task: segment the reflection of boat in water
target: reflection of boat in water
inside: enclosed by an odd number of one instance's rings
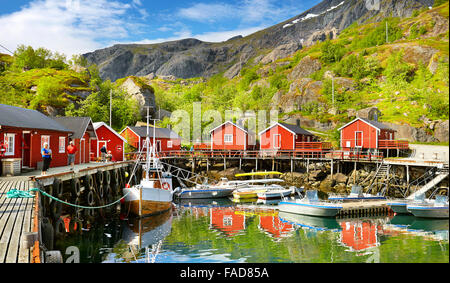
[[[413,202],[413,200],[403,199],[397,199],[393,200],[389,200],[387,203],[388,206],[397,214],[411,214],[411,212],[407,210],[407,205]]]
[[[140,250],[140,248],[147,247],[151,245],[157,244],[170,234],[171,230],[172,218],[172,210],[168,210],[160,214],[152,216],[138,218],[128,219],[128,225],[125,225],[122,236],[123,240],[130,245],[137,246]]]
[[[379,195],[375,195],[364,193],[362,191],[362,187],[358,185],[353,185],[350,194],[345,196],[337,195],[332,195],[328,197],[329,202],[330,201],[340,201],[344,202],[353,201],[367,201],[382,200],[386,200],[386,197]]]
[[[313,216],[330,217],[335,217],[342,208],[342,206],[334,203],[322,201],[319,200],[317,194],[317,190],[308,190],[304,198],[291,201],[281,201],[278,206],[279,211]]]
[[[176,203],[181,206],[186,207],[227,207],[232,206],[234,205],[232,201],[228,198],[219,198],[213,199],[215,198],[211,198],[207,199],[180,199],[176,200]]]
[[[278,215],[281,221],[286,221],[295,224],[299,226],[313,229],[318,230],[328,230],[337,231],[341,230],[341,227],[335,218],[331,218],[311,216],[306,215],[296,214],[285,212],[280,211]]]
[[[431,232],[440,231],[448,231],[449,229],[449,221],[445,219],[431,219],[419,218],[415,218],[415,219],[409,227],[409,229],[427,231]]]

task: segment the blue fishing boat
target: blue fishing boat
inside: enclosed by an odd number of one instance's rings
[[[449,218],[449,204],[447,196],[438,195],[433,199],[426,199],[420,203],[414,203],[407,206],[407,210],[411,212],[414,216],[418,217],[429,218]]]
[[[382,200],[386,200],[386,197],[381,195],[375,195],[364,193],[362,191],[362,187],[358,185],[353,185],[350,193],[351,194],[342,196],[343,195],[333,195],[327,198],[330,201],[346,202],[353,201],[367,201]]]

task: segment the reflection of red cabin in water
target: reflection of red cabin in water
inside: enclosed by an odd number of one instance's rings
[[[228,236],[233,236],[239,232],[245,230],[245,222],[246,218],[244,214],[235,214],[235,208],[230,208],[216,207],[210,209],[210,224],[215,228],[223,232]]]
[[[284,236],[293,230],[293,226],[291,224],[284,222],[282,222],[278,216],[261,216],[263,215],[259,216],[259,228],[266,232],[274,238],[276,239]]]
[[[351,248],[351,250],[358,251],[364,250],[373,247],[378,246],[378,231],[381,230],[376,224],[367,221],[361,222],[352,222],[349,221],[340,223],[342,228],[341,235],[341,240],[340,240],[342,244]]]

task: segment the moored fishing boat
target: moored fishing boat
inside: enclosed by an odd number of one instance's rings
[[[306,196],[301,199],[297,199],[293,201],[281,201],[278,205],[278,211],[300,214],[314,216],[329,217],[333,217],[337,215],[342,208],[342,206],[338,204],[319,200],[317,194],[317,190],[310,190],[306,192]]]
[[[155,148],[156,144],[155,139],[155,134],[153,134],[153,145],[150,144],[149,133],[149,120],[148,106],[147,108],[147,135],[144,145],[139,154],[133,172],[130,177],[130,181],[135,173],[137,167],[141,163],[144,170],[144,175],[139,184],[130,187],[128,183],[124,189],[123,189],[125,206],[129,211],[131,213],[139,217],[150,215],[158,214],[170,209],[172,206],[173,195],[172,186],[172,175],[163,172],[163,168],[156,154]],[[145,162],[140,161],[144,148],[146,149]],[[155,132],[155,127],[152,128]]]
[[[289,188],[275,189],[263,191],[264,192],[259,192],[257,193],[257,197],[260,199],[277,199],[286,197],[291,195],[295,193],[295,187],[291,187]]]
[[[414,216],[418,217],[427,218],[449,218],[449,204],[447,196],[442,196],[438,195],[435,199],[426,199],[420,203],[415,203],[407,205],[407,210],[411,212]]]
[[[349,202],[352,201],[367,201],[382,200],[386,200],[385,196],[378,195],[374,195],[362,192],[362,187],[358,185],[353,185],[351,191],[349,195],[330,195],[328,198],[329,201]]]
[[[274,184],[278,182],[283,182],[283,179],[255,179],[257,180],[239,181],[244,182],[248,185],[247,186],[237,189],[233,192],[233,197],[236,199],[254,199],[258,198],[258,193],[263,193],[268,191],[277,190],[283,190],[284,188],[278,184]]]

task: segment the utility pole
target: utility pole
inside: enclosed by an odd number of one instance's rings
[[[110,121],[109,126],[112,127],[112,88],[110,91]]]
[[[332,74],[332,102],[333,108],[335,106],[334,95],[334,77]]]
[[[386,19],[386,43],[388,43],[389,42],[388,37],[388,23]]]

